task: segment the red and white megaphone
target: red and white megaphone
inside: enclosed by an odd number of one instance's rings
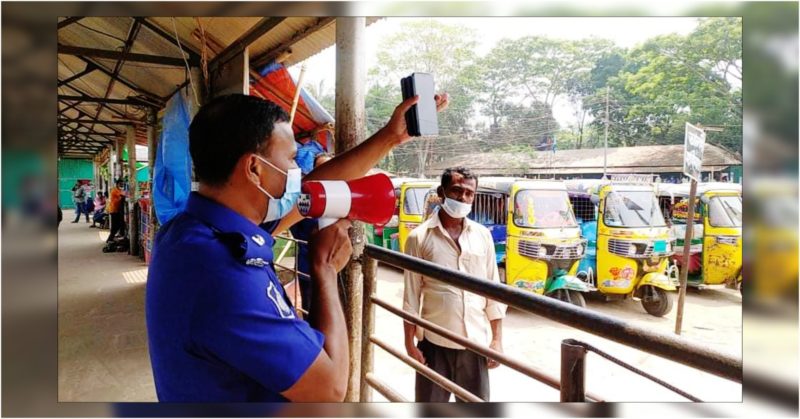
[[[393,185],[389,177],[384,174],[373,175],[349,181],[307,181],[302,184],[298,205],[299,213],[305,217],[319,219],[319,229],[324,228],[343,218],[361,221],[372,224],[382,224],[388,222],[394,214],[396,200]]]

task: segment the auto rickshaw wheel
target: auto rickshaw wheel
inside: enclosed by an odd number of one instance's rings
[[[585,299],[582,292],[576,291],[575,290],[559,289],[548,296],[550,296],[564,302],[570,303],[577,306],[581,307],[585,307],[586,305]]]
[[[646,310],[648,314],[658,317],[662,317],[671,311],[673,306],[673,300],[671,294],[664,290],[647,284],[648,289],[644,289],[644,296],[641,301],[642,306]]]

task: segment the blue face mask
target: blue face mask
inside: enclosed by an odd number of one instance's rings
[[[286,176],[286,180],[283,193],[280,198],[275,198],[259,185],[256,187],[269,198],[268,209],[263,221],[266,222],[277,220],[282,218],[290,212],[298,200],[301,190],[301,169],[296,167],[285,172],[274,165],[262,157],[256,154],[255,156],[261,161]]]

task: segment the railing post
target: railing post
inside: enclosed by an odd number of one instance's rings
[[[561,344],[561,379],[560,402],[585,402],[585,376],[586,350],[583,346],[577,345],[575,341],[571,339],[564,339]]]
[[[369,384],[366,377],[371,374],[374,366],[373,345],[369,339],[372,335],[374,331],[375,306],[370,299],[375,292],[377,283],[377,260],[364,255],[363,258],[363,305],[361,361],[362,363],[361,369],[359,398],[361,402],[372,402],[372,392]]]

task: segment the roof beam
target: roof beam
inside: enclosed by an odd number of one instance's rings
[[[57,28],[58,30],[62,29],[84,18],[85,17],[68,17],[63,20],[59,22],[58,21]]]
[[[142,88],[122,77],[118,75],[116,78],[118,81],[130,89],[131,89],[158,102],[162,107],[166,100],[160,96],[147,90]],[[86,57],[79,56],[80,59],[87,63],[91,63],[97,66],[97,69],[108,76],[110,77],[114,74],[112,72],[96,62]]]
[[[262,19],[250,29],[242,35],[221,52],[212,59],[208,66],[210,71],[226,63],[239,54],[247,47],[286,19],[285,17],[270,17]]]
[[[144,26],[165,40],[178,47],[188,54],[191,62],[201,63],[201,55],[195,51],[191,44],[184,40],[180,40],[180,46],[174,34],[170,34],[149,20],[145,17],[137,17],[136,19]]]
[[[94,64],[90,63],[86,63],[86,66],[84,70],[64,80],[59,80],[57,86],[61,86],[65,84],[69,83],[82,77],[96,70],[98,68]]]
[[[58,100],[63,101],[74,101],[88,103],[94,103],[115,104],[126,105],[143,106],[152,107],[152,105],[150,104],[134,98],[124,99],[103,98],[99,98],[87,96],[58,95]]]
[[[73,90],[83,96],[91,97],[91,95],[80,89],[70,84],[66,84],[68,85],[62,86]],[[105,107],[109,110],[115,114],[122,117],[128,117],[125,113],[111,107]],[[90,116],[86,112],[80,111],[77,107],[75,109],[88,116]],[[80,104],[81,103],[76,103],[76,106]],[[66,112],[66,109],[62,110]]]
[[[89,118],[93,117],[87,113],[79,108],[75,107],[74,110],[78,112],[79,116],[84,116]],[[123,133],[110,126],[104,126],[114,132],[113,136],[114,135],[120,135]],[[110,107],[106,109],[108,109],[120,116],[126,116],[126,115]],[[92,130],[95,128],[81,125],[81,127]],[[61,112],[59,112],[59,116],[67,117],[63,113],[66,109]],[[80,90],[68,85],[67,87],[73,88],[73,90],[80,92]],[[59,122],[61,122],[62,118],[59,118]]]
[[[321,17],[313,24],[295,33],[290,39],[271,49],[265,52],[251,60],[251,67],[258,68],[268,63],[278,57],[283,52],[290,48],[294,44],[299,42],[316,32],[324,28],[335,21],[335,17]]]
[[[59,131],[67,133],[76,133],[92,135],[111,136],[118,134],[103,132],[95,131],[89,130],[91,131],[79,131],[79,128],[83,128],[81,127],[77,128],[65,126],[57,127]]]
[[[135,124],[148,125],[144,122],[129,120],[125,121],[121,120],[117,121],[112,121],[87,119],[65,118],[58,118],[58,122],[71,122],[92,124],[94,123],[104,125],[137,125]]]
[[[185,61],[181,58],[132,53],[125,53],[121,51],[107,50],[58,44],[57,51],[58,54],[72,55],[82,57],[89,57],[120,60],[124,57],[125,61],[155,64],[178,67],[185,67]],[[198,66],[200,61],[187,59],[191,66]]]
[[[141,28],[141,24],[138,20],[133,20],[123,47],[122,54],[116,63],[103,97],[104,99],[108,98],[116,82],[116,78],[118,77],[123,66],[131,50]],[[98,104],[94,119],[98,120],[105,104],[103,103]],[[94,124],[92,124],[91,129],[94,129]]]

